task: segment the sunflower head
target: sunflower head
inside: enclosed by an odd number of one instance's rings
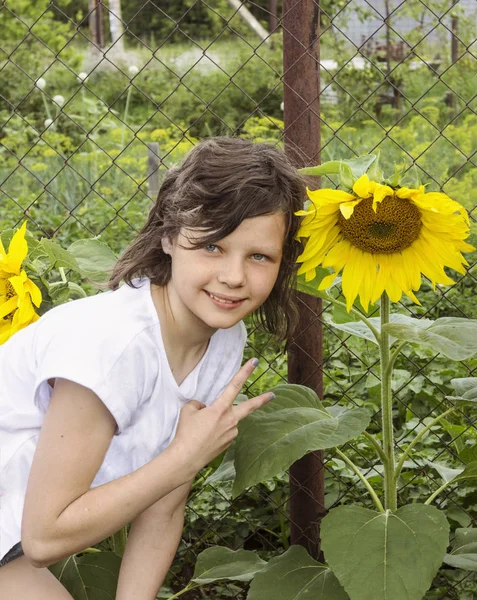
[[[0,238],[0,345],[8,340],[13,334],[39,318],[34,307],[39,307],[42,301],[41,291],[22,268],[22,264],[28,253],[28,246],[25,238],[26,232],[26,222],[24,222],[20,229],[14,234],[10,242],[7,253]]]
[[[307,192],[311,202],[307,210],[296,213],[304,217],[296,238],[305,242],[304,252],[297,259],[301,264],[298,274],[304,274],[307,281],[314,280],[317,266],[330,267],[333,272],[321,281],[318,289],[323,290],[330,286],[338,274],[342,271],[342,288],[349,312],[357,296],[365,310],[385,292],[393,302],[399,301],[403,293],[419,304],[414,292],[420,289],[423,274],[431,281],[434,287],[438,283],[448,285],[455,282],[444,272],[444,267],[449,267],[464,275],[467,262],[461,253],[475,249],[464,241],[469,236],[469,220],[466,209],[443,193],[425,191],[424,186],[412,188],[373,181],[365,172],[354,180],[351,191],[324,189]],[[320,172],[316,170],[312,174],[330,173],[324,164]]]

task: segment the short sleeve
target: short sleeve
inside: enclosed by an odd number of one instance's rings
[[[75,382],[93,391],[110,411],[117,423],[116,436],[133,423],[139,407],[147,398],[159,373],[159,364],[156,353],[145,332],[138,333],[128,340],[125,335],[107,336],[89,331],[84,335],[77,331],[73,332],[67,328],[64,332],[54,331],[45,342],[44,338],[36,349],[37,365],[35,372],[34,401],[40,411],[46,412],[51,394],[51,388],[48,383],[48,379],[61,378]]]

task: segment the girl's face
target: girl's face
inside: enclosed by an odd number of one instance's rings
[[[175,241],[163,240],[163,250],[172,257],[172,275],[167,287],[172,309],[177,317],[192,317],[193,321],[205,325],[207,329],[229,328],[258,308],[268,297],[277,279],[281,260],[285,234],[285,216],[281,213],[246,219],[229,235],[214,244],[210,244],[198,249],[192,249],[190,239],[196,241],[200,234],[197,230],[182,230]]]

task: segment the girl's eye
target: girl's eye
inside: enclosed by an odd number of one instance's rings
[[[219,248],[215,245],[213,244],[209,244],[205,246],[204,245],[204,249],[208,252],[212,252],[211,253],[218,249]]]
[[[259,262],[264,262],[267,258],[265,255],[261,254],[253,254],[252,257]]]

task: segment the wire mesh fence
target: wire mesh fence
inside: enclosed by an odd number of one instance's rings
[[[181,160],[198,139],[210,135],[237,135],[282,146],[286,132],[283,119],[283,27],[281,2],[262,1],[188,0],[173,2],[136,0],[126,3],[91,0],[73,4],[66,1],[2,2],[0,10],[0,230],[16,226],[27,216],[30,230],[39,236],[54,237],[67,245],[79,238],[100,236],[118,255],[141,226],[166,170]],[[379,151],[383,166],[408,165],[431,190],[441,190],[468,208],[475,237],[477,106],[477,7],[472,0],[322,0],[319,10],[321,161],[334,160]],[[259,549],[265,558],[288,547],[290,489],[287,475],[255,487],[232,501],[230,480],[214,480],[214,464],[197,478],[189,499],[183,538],[162,598],[182,588],[191,576],[197,553],[214,543],[232,548]],[[379,433],[379,356],[372,342],[350,336],[330,324],[346,324],[346,315],[325,304],[295,336],[295,345],[307,337],[309,324],[320,320],[323,327],[323,358],[309,357],[322,374],[325,398],[330,403],[349,402],[372,410],[374,432]],[[474,374],[476,359],[456,363],[410,346],[397,361],[393,386],[397,447],[404,448],[436,413],[450,390],[449,379]],[[400,500],[409,502],[441,485],[429,461],[457,468],[473,455],[477,436],[474,413],[464,411],[433,429],[415,459],[407,463],[400,479]],[[451,287],[422,286],[421,307],[403,299],[397,310],[420,318],[445,316],[476,317],[474,268],[476,256],[471,254],[468,274]],[[246,355],[262,359],[249,390],[254,395],[287,380],[287,353],[250,325]],[[370,507],[364,488],[347,465],[331,451],[325,452],[325,508],[354,500]],[[454,528],[474,524],[476,497],[471,485],[463,484],[446,491],[438,501]],[[474,574],[442,568],[426,598],[466,599],[475,597],[477,586]],[[366,441],[360,437],[343,450],[378,488],[382,475]],[[245,598],[247,585],[229,582],[214,586],[209,595],[215,598]],[[183,595],[188,600],[205,597],[199,590]],[[323,177],[322,187],[336,187],[337,181]]]

